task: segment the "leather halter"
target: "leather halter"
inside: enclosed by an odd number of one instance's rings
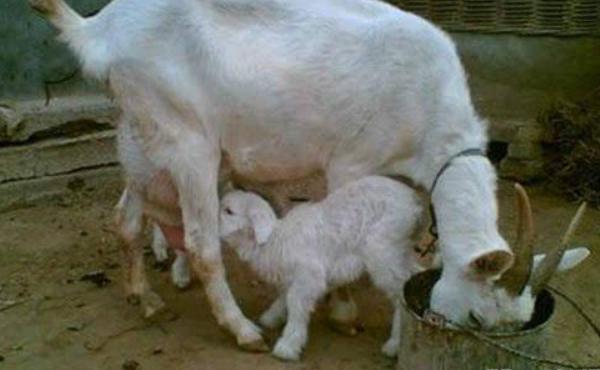
[[[429,191],[429,195],[430,199],[432,198],[435,188],[440,178],[445,171],[450,167],[452,163],[456,158],[468,156],[480,156],[487,157],[484,151],[478,148],[469,148],[451,156],[440,169],[436,175]],[[437,220],[434,207],[432,202],[434,201],[430,200],[429,207],[430,214],[431,220],[431,225],[429,229],[430,234],[433,236],[433,240],[431,244],[433,244],[437,241],[439,236],[437,228]]]

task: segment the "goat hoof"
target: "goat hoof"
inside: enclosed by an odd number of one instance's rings
[[[183,269],[177,269],[173,268],[171,275],[171,279],[174,285],[180,290],[186,290],[190,285],[191,281],[191,277],[188,270]]]
[[[269,348],[262,338],[245,343],[239,343],[240,348],[241,348],[246,351],[251,352],[260,353],[269,351]]]
[[[330,320],[329,325],[334,331],[340,334],[348,336],[356,336],[360,332],[364,330],[361,325],[353,321],[351,322],[342,322],[334,320]]]
[[[169,322],[177,320],[179,318],[179,314],[178,314],[167,307],[164,307],[157,311],[149,317],[145,317],[145,319],[149,322],[154,323]]]
[[[399,342],[395,340],[389,340],[382,346],[381,350],[384,355],[388,357],[392,358],[396,357],[398,352]]]
[[[153,267],[156,270],[162,272],[168,271],[169,269],[169,265],[168,260],[158,260],[154,262]]]
[[[282,320],[278,317],[273,317],[269,315],[263,314],[259,319],[259,323],[263,328],[270,329],[276,329],[282,325]]]
[[[282,360],[287,361],[299,361],[300,357],[300,352],[301,352],[300,348],[294,348],[290,347],[285,344],[278,341],[272,353],[272,355]]]
[[[141,299],[139,295],[137,294],[129,294],[126,298],[127,303],[134,306],[139,306],[141,302]]]
[[[163,311],[166,307],[164,302],[159,295],[153,292],[149,292],[144,294],[141,298],[142,309],[144,318],[148,319],[152,318],[156,316]]]

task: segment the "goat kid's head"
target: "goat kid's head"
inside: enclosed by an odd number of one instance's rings
[[[262,198],[254,193],[239,191],[233,191],[226,194],[221,200],[220,213],[220,237],[227,245],[235,249],[243,258],[244,252],[249,252],[255,247],[266,242],[272,233],[276,220],[275,213],[267,202]]]
[[[513,253],[503,250],[496,250],[474,258],[462,269],[443,270],[442,276],[433,288],[431,299],[431,309],[440,314],[452,323],[477,329],[499,331],[517,330],[530,320],[533,313],[536,297],[543,289],[555,272],[567,270],[576,266],[589,255],[589,249],[583,248],[565,249],[585,210],[585,202],[577,211],[559,245],[546,255],[533,255],[533,248],[535,237],[531,208],[529,198],[524,188],[516,183],[515,188],[517,194],[518,214],[517,238],[513,248]]]

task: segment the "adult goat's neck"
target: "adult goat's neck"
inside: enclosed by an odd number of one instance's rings
[[[431,196],[431,200],[436,213],[440,247],[445,265],[451,266],[464,267],[475,258],[492,250],[510,250],[507,244],[498,232],[498,210],[496,194],[496,173],[490,161],[484,156],[456,157],[440,178]]]
[[[456,264],[463,267],[475,257],[491,250],[508,249],[506,242],[499,234],[497,225],[498,213],[496,194],[496,186],[497,180],[495,170],[490,161],[483,155],[455,155],[470,149],[485,152],[487,141],[486,123],[478,118],[469,104],[465,104],[469,109],[452,111],[446,118],[447,125],[436,125],[423,140],[423,154],[419,161],[416,181],[431,192],[430,196],[435,213],[439,238],[439,244],[445,266]],[[434,189],[431,187],[438,178]],[[446,164],[447,168],[440,173]]]

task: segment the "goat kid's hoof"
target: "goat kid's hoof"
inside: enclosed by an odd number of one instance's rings
[[[399,342],[397,341],[389,340],[382,346],[381,350],[384,355],[391,358],[395,358],[397,356],[398,352]]]
[[[186,290],[190,285],[191,281],[191,277],[188,271],[173,270],[171,275],[171,279],[173,283],[178,289],[182,290]]]
[[[139,295],[137,294],[129,294],[128,296],[127,294],[126,301],[127,303],[133,306],[139,306],[141,302],[141,299]]]
[[[272,355],[282,360],[287,361],[299,361],[301,352],[300,348],[293,348],[284,343],[278,342],[273,350]]]
[[[168,260],[158,260],[154,262],[153,267],[156,271],[164,272],[169,270],[169,264]]]
[[[179,318],[179,314],[178,314],[167,307],[160,309],[160,311],[156,312],[151,316],[144,319],[151,323],[156,323],[169,322],[177,320]]]
[[[257,353],[268,352],[269,348],[262,338],[258,338],[260,339],[256,339],[249,342],[240,342],[238,343],[239,347],[248,352],[253,352]]]
[[[329,320],[329,326],[336,332],[343,335],[350,336],[356,336],[360,332],[364,330],[362,325],[354,321],[350,322],[344,322],[333,320]]]
[[[270,329],[276,329],[282,325],[285,321],[278,317],[273,317],[275,316],[263,314],[259,319],[259,323],[263,328]]]
[[[159,295],[153,292],[149,292],[142,295],[141,298],[142,314],[145,319],[151,319],[166,309],[166,305],[162,299]]]

